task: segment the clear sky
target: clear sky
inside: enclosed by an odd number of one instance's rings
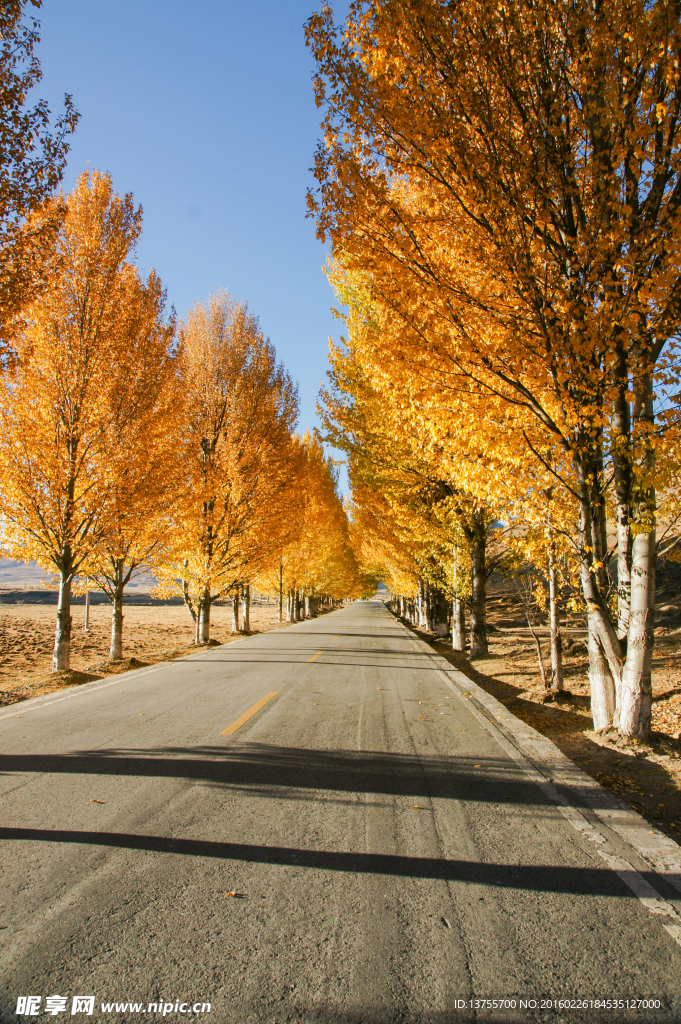
[[[37,50],[44,76],[38,92],[56,112],[64,92],[70,92],[82,117],[73,141],[63,187],[70,190],[85,166],[110,172],[117,192],[132,192],[144,210],[144,229],[138,252],[140,269],[155,268],[168,289],[168,299],[181,317],[194,301],[222,288],[247,301],[300,388],[302,430],[316,425],[315,400],[327,367],[327,338],[339,335],[341,326],[329,311],[334,297],[321,270],[326,255],[305,212],[305,189],[314,182],[311,172],[320,119],[312,91],[313,61],[304,43],[303,22],[317,7],[316,0],[45,0],[39,14],[42,38]],[[346,5],[337,3],[337,16]]]

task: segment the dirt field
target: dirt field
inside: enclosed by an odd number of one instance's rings
[[[81,683],[111,671],[119,671],[176,657],[192,645],[194,634],[193,622],[184,606],[161,604],[129,604],[124,607],[124,663],[107,667],[111,629],[111,610],[108,604],[91,605],[88,632],[84,630],[85,608],[83,604],[74,605],[72,611],[71,673],[50,674],[56,613],[55,604],[4,602],[0,606],[0,704],[48,692],[66,685]],[[216,642],[224,643],[236,638],[231,632],[232,606],[214,605],[211,611],[211,635]],[[251,605],[251,633],[277,628],[277,610],[275,604]]]

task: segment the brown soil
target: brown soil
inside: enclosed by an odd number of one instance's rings
[[[56,614],[55,604],[17,603],[0,604],[0,705],[51,692],[66,686],[80,685],[107,674],[117,673],[177,657],[193,649],[194,626],[184,606],[159,604],[149,605],[130,604],[124,608],[124,660],[112,663],[108,662],[111,627],[110,605],[98,604],[90,607],[89,632],[84,629],[85,605],[73,605],[72,612],[71,671],[51,673],[51,662]],[[244,634],[231,634],[231,606],[215,605],[211,610],[211,635],[214,642],[225,643]],[[276,604],[258,603],[251,606],[251,633],[278,628]]]
[[[420,636],[465,674],[506,706],[513,714],[548,737],[583,770],[626,801],[655,826],[677,840],[681,839],[681,688],[679,661],[681,650],[681,628],[675,625],[657,627],[653,665],[653,734],[650,743],[622,743],[614,731],[598,737],[592,729],[585,628],[573,624],[563,631],[566,697],[558,701],[548,698],[541,682],[535,645],[517,598],[508,584],[499,583],[491,585],[487,612],[490,626],[489,657],[471,662],[466,655],[451,650],[451,642],[418,631]],[[548,629],[539,630],[545,662],[550,671]]]

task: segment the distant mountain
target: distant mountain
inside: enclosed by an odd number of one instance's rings
[[[22,562],[6,559],[0,559],[0,588],[7,589],[42,589],[42,581],[49,584],[52,579],[56,582],[56,573],[46,570],[33,561],[27,562]],[[149,574],[144,574],[134,579],[125,590],[135,593],[148,593],[156,584],[155,578]]]

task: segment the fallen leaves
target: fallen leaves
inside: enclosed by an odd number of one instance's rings
[[[681,693],[676,693],[665,699],[654,701],[652,709],[652,727],[655,732],[665,733],[671,736],[675,736],[681,732]]]

